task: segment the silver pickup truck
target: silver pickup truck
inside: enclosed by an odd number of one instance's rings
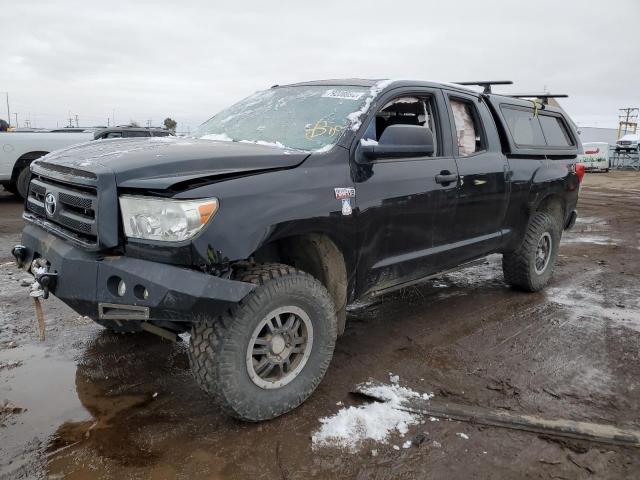
[[[72,145],[90,141],[94,139],[94,132],[88,132],[60,133],[48,132],[0,132],[0,183],[6,190],[25,198],[29,179],[29,167],[32,161],[56,150]]]

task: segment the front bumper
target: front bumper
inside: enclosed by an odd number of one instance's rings
[[[225,279],[190,269],[123,256],[106,256],[84,250],[34,225],[27,225],[23,231],[19,262],[27,269],[35,258],[45,258],[49,264],[49,272],[56,274],[56,281],[50,292],[82,315],[96,319],[101,318],[107,319],[112,318],[169,321],[200,321],[213,318],[222,311],[237,303],[255,288],[254,284]],[[122,280],[127,288],[122,296],[118,295],[117,286]],[[142,294],[146,289],[147,295]]]

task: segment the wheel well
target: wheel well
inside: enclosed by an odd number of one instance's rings
[[[556,195],[549,195],[542,200],[537,206],[536,211],[549,213],[558,220],[559,224],[562,225],[565,217],[565,205],[564,201],[560,196]]]
[[[11,179],[11,183],[15,183],[20,172],[23,168],[29,165],[32,161],[45,155],[49,153],[45,151],[35,151],[26,153],[19,157],[13,167]]]
[[[346,320],[347,288],[348,284],[346,266],[342,252],[327,235],[319,233],[309,233],[280,239],[263,246],[253,256],[255,261],[260,263],[273,262],[283,263],[305,271],[320,281],[328,290],[334,302],[338,319],[339,334],[343,333]]]

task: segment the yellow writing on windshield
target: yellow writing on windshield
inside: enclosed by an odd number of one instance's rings
[[[305,129],[305,139],[312,139],[320,136],[327,135],[333,137],[345,128],[341,125],[335,124],[326,120],[319,120],[311,127]]]

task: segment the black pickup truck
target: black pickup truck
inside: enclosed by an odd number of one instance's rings
[[[12,250],[18,264],[34,274],[41,288],[31,294],[47,297],[50,292],[83,315],[116,332],[150,331],[176,340],[188,331],[191,368],[198,383],[225,411],[243,420],[256,421],[277,417],[301,404],[317,387],[329,365],[338,335],[344,331],[347,306],[415,283],[495,252],[503,253],[504,281],[523,292],[543,289],[553,273],[562,232],[575,223],[578,193],[584,170],[575,160],[582,148],[574,127],[563,111],[543,102],[483,93],[454,84],[405,81],[332,80],[273,87],[253,95],[210,118],[191,138],[118,139],[87,143],[49,154],[32,163],[22,243]]]

